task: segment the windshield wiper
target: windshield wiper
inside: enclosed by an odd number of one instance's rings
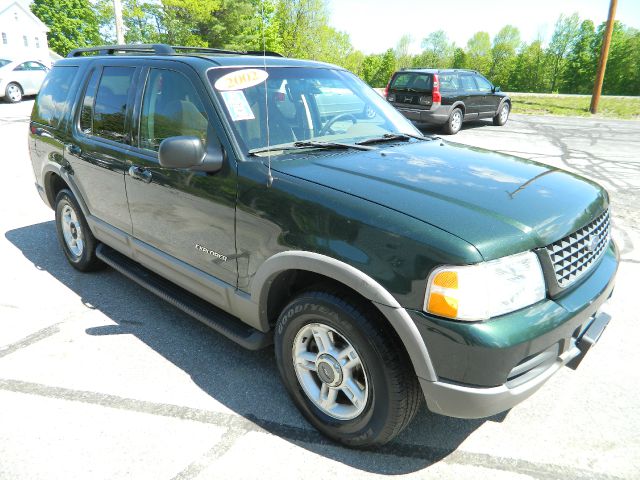
[[[374,137],[357,142],[355,143],[358,145],[366,145],[374,143],[378,143],[401,140],[407,141],[411,139],[424,140],[434,140],[438,138],[437,136],[431,136],[427,137],[425,136],[417,135],[406,133],[386,133],[379,137]]]
[[[345,149],[368,150],[372,150],[375,148],[364,145],[335,142],[326,142],[320,141],[306,140],[304,141],[299,141],[288,144],[269,147],[256,148],[249,151],[250,154],[257,154],[269,151],[277,151],[294,150],[308,148],[333,149]]]

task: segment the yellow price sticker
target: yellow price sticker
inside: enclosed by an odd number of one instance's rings
[[[215,82],[214,87],[219,91],[242,90],[259,84],[263,82],[268,78],[268,74],[265,70],[255,69],[242,69],[227,74],[221,77]]]

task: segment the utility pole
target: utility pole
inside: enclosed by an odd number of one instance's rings
[[[117,44],[121,45],[125,43],[124,40],[124,31],[122,15],[122,9],[121,0],[113,0],[116,30]]]
[[[617,0],[610,0],[610,7],[600,55],[596,77],[590,107],[590,112],[593,114],[597,113],[598,105],[600,98],[607,61],[614,23],[615,13],[617,5]]]

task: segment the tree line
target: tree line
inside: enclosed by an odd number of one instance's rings
[[[412,37],[406,35],[384,53],[367,55],[353,48],[348,35],[330,27],[327,0],[122,0],[126,43],[155,43],[246,50],[271,50],[287,56],[323,61],[340,65],[354,72],[374,87],[384,87],[394,71],[401,68],[431,67],[444,68],[465,68],[477,70],[506,91],[575,93],[589,94],[592,90],[605,27],[604,23],[597,26],[590,20],[581,20],[578,14],[558,17],[548,46],[542,37],[528,43],[522,40],[518,28],[507,24],[493,37],[482,31],[474,33],[464,47],[455,45],[442,30],[428,33],[421,41],[421,53],[409,54]],[[34,0],[30,8],[50,29],[49,46],[63,56],[73,48],[115,42],[113,0]],[[603,89],[605,95],[640,95],[640,31],[615,21]]]

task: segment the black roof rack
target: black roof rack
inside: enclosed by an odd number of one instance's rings
[[[79,57],[87,53],[96,53],[99,55],[114,55],[120,53],[155,54],[156,55],[170,55],[182,52],[211,53],[218,54],[251,55],[261,55],[281,57],[279,53],[268,51],[240,51],[202,47],[176,46],[171,46],[167,44],[131,44],[127,45],[108,45],[73,49],[66,57]]]

